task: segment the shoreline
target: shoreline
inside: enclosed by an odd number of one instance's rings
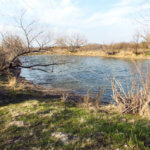
[[[77,94],[70,90],[64,90],[53,88],[55,89],[48,89],[42,86],[35,84],[31,81],[27,80],[23,77],[19,77],[17,82],[20,81],[18,82],[24,83],[26,89],[27,88],[34,90],[38,92],[41,92],[41,94],[44,94],[48,97],[53,97],[60,98],[60,99],[65,96],[66,98],[66,102],[70,103],[74,103],[75,101],[75,104],[82,103],[84,103],[84,98],[87,97],[87,96],[79,94]],[[112,101],[108,102],[106,101],[100,100],[100,105],[107,105],[111,104]],[[94,101],[92,102],[96,101],[96,98],[91,96],[89,97],[91,102]]]
[[[87,97],[87,96],[74,93],[73,91],[66,90],[52,89],[48,89],[36,84],[35,84],[31,81],[27,80],[23,77],[17,77],[15,83],[16,81],[15,88],[12,90],[17,91],[23,91],[34,93],[39,97],[51,98],[55,98],[62,99],[64,96],[66,99],[66,103],[77,105],[84,103],[84,98]],[[9,83],[6,83],[2,86],[4,87],[4,94],[3,92],[2,94],[0,90],[0,94],[5,100],[5,95],[8,95],[9,93],[9,89],[8,91],[6,90],[5,89],[10,88],[11,90],[11,87],[4,86],[8,84]],[[110,103],[105,101],[101,101],[100,104],[101,105],[107,105],[112,103],[110,101]],[[90,101],[92,102],[96,101],[96,98],[90,96]],[[1,102],[0,105],[1,107]],[[0,99],[1,101],[1,97]]]
[[[71,52],[64,50],[58,50],[54,51],[49,51],[43,52],[33,53],[30,55],[59,55],[74,56],[79,56],[94,57],[110,58],[120,59],[124,59],[137,60],[149,60],[150,58],[150,56],[137,55],[137,57],[135,54],[129,53],[131,54],[126,53],[122,54],[123,53],[119,53],[115,55],[110,55],[103,53],[105,52],[99,51],[83,51],[75,52]]]

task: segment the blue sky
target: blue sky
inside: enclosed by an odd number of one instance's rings
[[[44,29],[49,30],[57,35],[63,35],[75,33],[80,33],[86,36],[89,42],[106,43],[118,42],[127,41],[132,41],[133,34],[138,30],[142,30],[142,26],[137,23],[136,21],[143,12],[148,12],[150,9],[150,2],[147,0],[0,0],[0,31],[10,31],[12,32],[16,30],[16,23],[14,18],[18,18],[22,10],[26,10],[26,20],[30,21],[34,19],[38,21]]]

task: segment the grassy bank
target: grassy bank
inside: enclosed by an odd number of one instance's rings
[[[80,50],[75,52],[71,52],[65,49],[55,49],[55,47],[52,51],[48,51],[35,53],[31,53],[30,55],[50,55],[54,54],[63,55],[80,56],[85,56],[100,57],[115,58],[130,59],[150,59],[149,51],[148,51],[144,54],[135,55],[132,51],[128,51],[126,49],[126,51],[124,50],[119,52],[115,54],[112,54],[110,55],[106,53],[101,50]]]
[[[31,84],[27,86],[27,83],[21,86],[20,82],[13,81],[9,82],[5,76],[0,76],[0,136],[0,149],[9,149],[13,150],[20,149],[85,149],[130,149],[150,149],[148,147],[150,144],[150,120],[144,119],[139,116],[131,115],[121,115],[113,110],[115,106],[101,106],[99,110],[95,112],[94,107],[88,108],[80,107],[83,105],[75,105],[75,103],[70,103],[66,101],[58,94],[47,92]]]

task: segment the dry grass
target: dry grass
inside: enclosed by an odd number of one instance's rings
[[[98,49],[100,50],[82,50],[75,52],[70,52],[66,49],[56,49],[53,51],[49,51],[42,53],[44,52],[40,53],[36,53],[36,54],[34,53],[30,55],[43,55],[43,54],[47,55],[51,55],[55,54],[58,55],[56,54],[63,55],[67,55],[82,56],[86,56],[101,57],[115,58],[130,59],[150,59],[150,56],[142,55],[144,54],[136,55],[131,51],[133,50],[123,50],[119,52],[114,55],[109,55],[102,50]]]
[[[96,112],[94,113],[97,114],[99,112],[101,105],[100,106],[102,95],[103,97],[104,91],[106,89],[103,88],[102,90],[99,86],[98,92],[96,98],[92,98],[91,95],[91,91],[89,90],[87,91],[87,95],[85,96],[84,97],[83,103],[80,105],[90,111]]]
[[[9,76],[8,79],[7,86],[6,84],[7,87],[12,89],[15,90],[21,90],[25,88],[25,86],[23,82],[17,82],[17,81],[16,77]]]
[[[17,81],[15,77],[9,77],[8,80],[8,87],[15,88],[17,83]]]
[[[65,93],[63,93],[61,98],[61,102],[65,103],[69,95]]]
[[[136,67],[135,74],[131,69],[131,88],[128,88],[128,85],[127,87],[128,91],[126,93],[125,89],[119,81],[115,79],[112,82],[113,97],[116,102],[117,102],[118,106],[119,109],[120,107],[121,112],[126,114],[129,113],[134,114],[138,114],[142,116],[149,116],[150,112],[150,98],[149,94],[150,80],[150,73],[147,73],[145,78],[139,66],[135,65]]]

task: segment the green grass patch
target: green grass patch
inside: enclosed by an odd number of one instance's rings
[[[25,91],[14,91],[12,90],[6,98],[8,98],[8,104],[0,106],[0,149],[8,149],[12,150],[21,149],[37,149],[35,148],[44,149],[118,149],[150,149],[147,144],[150,144],[150,120],[142,119],[141,117],[134,115],[120,115],[116,113],[100,111],[95,114],[94,112],[91,112],[86,109],[65,104],[59,100],[61,99],[54,98],[30,97],[34,93]],[[9,98],[12,98],[13,103],[9,101]],[[54,136],[55,134],[61,136]]]

